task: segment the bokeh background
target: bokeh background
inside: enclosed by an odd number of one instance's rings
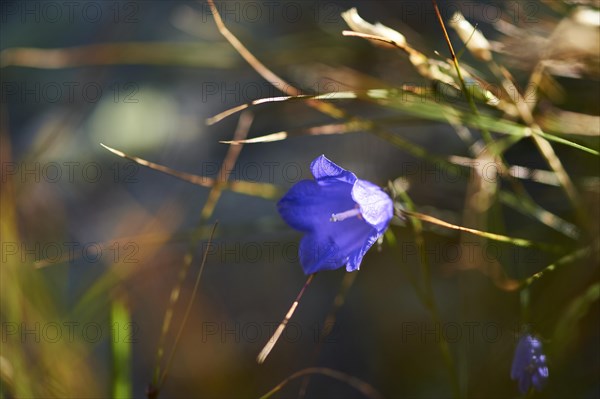
[[[119,157],[99,144],[182,172],[215,178],[230,147],[218,141],[231,140],[239,122],[239,114],[207,127],[206,118],[255,99],[283,95],[248,65],[217,30],[207,2],[197,1],[0,1],[0,33],[2,193],[2,287],[1,397],[143,397],[153,381],[164,318],[183,269],[187,270],[164,344],[163,371],[191,297],[192,307],[158,397],[257,398],[298,370],[316,366],[338,370],[372,385],[383,397],[452,398],[453,378],[441,350],[446,342],[461,397],[519,397],[517,386],[509,374],[516,340],[526,329],[542,337],[551,373],[547,388],[532,397],[599,397],[598,218],[598,157],[566,146],[553,145],[581,195],[581,208],[575,209],[559,187],[524,179],[526,191],[546,209],[573,225],[582,234],[569,237],[499,201],[480,213],[469,173],[457,178],[443,168],[396,147],[368,131],[326,135],[299,134],[282,141],[243,146],[229,178],[268,184],[262,188],[284,191],[301,179],[311,178],[308,166],[321,153],[370,182],[406,189],[417,210],[454,223],[571,249],[559,254],[495,243],[436,226],[424,226],[430,278],[422,276],[418,240],[410,223],[395,219],[386,240],[368,253],[359,272],[351,278],[343,269],[317,274],[283,336],[263,366],[255,358],[305,282],[296,254],[300,234],[284,224],[276,212],[276,199],[224,190],[211,212],[205,208],[210,190]],[[308,94],[407,85],[430,87],[402,53],[340,34],[348,28],[339,13],[355,6],[366,21],[379,21],[403,33],[411,45],[434,59],[444,60],[449,51],[429,1],[219,1],[218,7],[228,28],[268,67]],[[556,64],[553,79],[559,94],[540,100],[540,119],[556,114],[554,131],[575,142],[598,150],[598,21],[569,25],[576,7],[597,10],[595,2],[556,1],[452,2],[439,4],[445,19],[458,9],[494,43],[497,58],[524,87],[539,60],[546,57]],[[337,104],[351,115],[388,120],[391,133],[425,148],[428,155],[470,157],[469,148],[452,126],[362,101],[345,100]],[[336,122],[300,101],[253,106],[242,118],[252,118],[248,138],[283,131],[297,131]],[[321,375],[289,382],[275,397],[364,397],[347,383]],[[523,139],[504,154],[508,163],[548,171],[548,166],[531,140]],[[523,291],[518,283],[579,248],[593,248],[543,276]],[[435,319],[414,288],[430,286],[439,312]],[[450,36],[465,62],[485,70],[451,30]],[[192,296],[204,251],[209,251],[196,296]],[[336,296],[344,301],[329,324]],[[208,233],[219,220],[213,243],[207,244]],[[326,338],[320,336],[327,326],[334,326]]]

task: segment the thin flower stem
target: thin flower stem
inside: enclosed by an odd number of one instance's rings
[[[267,343],[263,348],[257,357],[257,361],[260,365],[265,361],[271,351],[274,347],[280,337],[286,326],[289,321],[293,315],[306,289],[313,279],[316,273],[309,275],[309,276],[286,315],[276,330],[273,335]]]
[[[333,369],[322,367],[311,367],[299,371],[289,376],[268,392],[258,399],[267,399],[280,390],[291,381],[305,375],[316,374],[320,374],[346,383],[360,392],[365,396],[372,399],[382,399],[383,397],[376,389],[369,384],[355,377]]]

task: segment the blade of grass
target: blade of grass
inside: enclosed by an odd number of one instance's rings
[[[239,145],[229,147],[218,174],[218,178],[215,185],[211,189],[205,204],[201,212],[201,219],[205,220],[209,220],[222,193],[222,185],[227,182],[227,178],[235,165],[243,146]],[[253,120],[253,115],[249,112],[243,112],[240,117],[237,128],[234,133],[233,140],[236,141],[242,141],[246,138]]]
[[[232,115],[237,113],[250,107],[268,103],[304,100],[315,101],[313,100],[356,99],[356,94],[351,91],[341,91],[339,92],[329,92],[324,94],[310,95],[305,94],[288,96],[269,97],[257,99],[245,104],[234,107],[220,113],[206,120],[207,125],[213,125]]]
[[[165,382],[180,340],[188,318],[197,293],[208,255],[215,231],[218,225],[218,221],[214,223],[214,224],[203,255],[202,261],[199,268],[191,295],[185,310],[183,318],[176,336],[169,356],[167,360],[166,365],[156,386],[157,391],[160,391]]]
[[[238,140],[220,141],[220,143],[234,145],[246,144],[265,143],[280,141],[296,136],[308,135],[313,136],[323,135],[342,134],[367,130],[370,124],[365,124],[355,121],[351,121],[346,123],[329,124],[316,126],[308,128],[294,130],[282,131],[248,139]]]
[[[572,239],[576,240],[581,237],[581,233],[577,226],[561,218],[542,208],[535,203],[531,203],[523,200],[510,192],[502,189],[499,193],[499,197],[500,201],[515,210],[526,215],[533,217],[542,223],[553,228],[557,231]]]
[[[549,252],[562,252],[562,249],[556,246],[544,243],[540,243],[521,238],[516,238],[493,233],[478,230],[452,224],[428,215],[412,211],[402,210],[399,216],[408,216],[416,218],[426,222],[434,224],[451,229],[469,233],[478,236],[487,238],[496,241],[508,243],[516,246],[536,248]]]
[[[588,313],[594,303],[600,300],[600,282],[596,282],[590,286],[580,295],[570,302],[565,311],[562,313],[556,326],[553,338],[553,342],[563,342],[566,340],[572,339],[574,331],[577,330],[579,321]],[[557,347],[553,352],[558,353],[565,351],[562,345],[556,345]]]
[[[232,108],[212,117],[206,120],[208,124],[214,124],[231,115],[253,106],[271,102],[280,102],[317,99],[330,101],[352,99],[371,101],[386,106],[390,106],[415,116],[430,120],[448,123],[450,118],[454,121],[459,120],[467,126],[496,132],[502,134],[517,136],[523,138],[532,136],[532,131],[530,127],[506,120],[499,119],[495,116],[482,114],[473,115],[463,111],[456,105],[449,105],[418,96],[409,91],[382,89],[372,89],[363,91],[354,91],[334,92],[316,95],[286,96],[261,99]],[[596,156],[600,156],[600,152],[593,149],[563,138],[540,130],[536,134],[548,140],[578,149]],[[378,127],[374,122],[354,117],[351,121],[356,121],[372,128]]]
[[[257,356],[257,363],[260,364],[264,363],[264,362],[274,347],[280,337],[286,326],[289,321],[293,315],[306,289],[314,278],[315,274],[310,274],[306,281],[284,318],[275,331],[273,335]]]
[[[131,326],[131,316],[125,298],[125,293],[121,292],[112,300],[111,307],[111,331],[112,335],[111,344],[113,374],[112,391],[112,397],[116,399],[126,399],[132,397],[131,362],[132,362],[131,353],[131,348],[129,336],[123,336],[122,332],[127,326]]]
[[[530,286],[531,284],[547,274],[547,273],[555,271],[559,267],[572,263],[576,261],[590,256],[591,254],[599,252],[599,243],[597,240],[596,243],[592,245],[585,247],[581,248],[558,259],[558,260],[542,269],[542,270],[536,273],[522,281],[521,285],[524,287]]]
[[[128,155],[123,152],[110,147],[104,144],[100,143],[104,148],[121,157],[132,161],[149,168],[175,177],[187,182],[204,187],[211,188],[216,185],[215,179],[209,178],[175,170],[165,166],[161,165],[133,156]],[[226,183],[222,183],[223,188],[238,193],[272,200],[277,199],[284,193],[281,190],[272,184],[266,183],[242,181],[235,180]]]

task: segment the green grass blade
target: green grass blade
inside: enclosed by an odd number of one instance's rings
[[[126,399],[132,397],[131,365],[132,360],[131,347],[131,332],[133,324],[131,322],[130,312],[122,296],[113,300],[111,304],[111,336],[112,370],[113,370],[112,383],[112,397],[118,399]]]

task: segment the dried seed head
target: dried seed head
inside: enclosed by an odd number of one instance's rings
[[[468,50],[477,58],[483,61],[489,61],[493,58],[490,49],[490,44],[483,34],[467,21],[460,12],[455,12],[448,24],[456,31],[460,38],[466,45]]]
[[[406,39],[401,33],[378,22],[374,24],[372,24],[362,19],[358,13],[356,8],[352,8],[340,14],[351,29],[356,32],[378,36],[391,40],[400,46],[404,46],[406,43]],[[380,41],[375,44],[381,45]]]

